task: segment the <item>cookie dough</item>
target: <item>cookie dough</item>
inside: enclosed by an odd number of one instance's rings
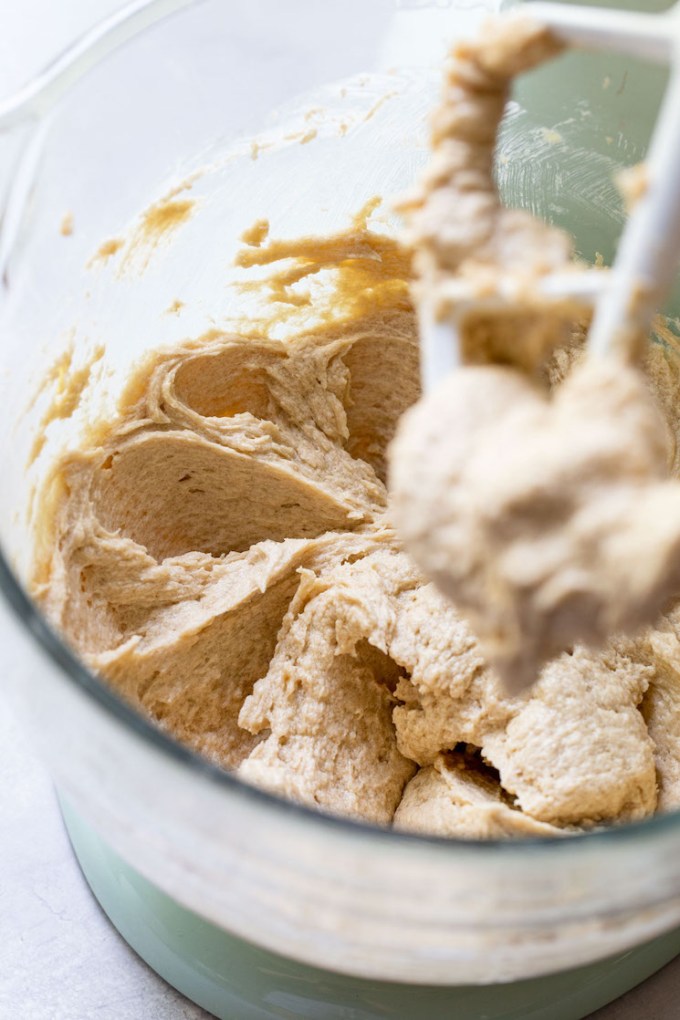
[[[539,283],[547,273],[574,271],[568,236],[523,212],[503,209],[492,177],[493,146],[512,77],[555,54],[561,48],[550,32],[523,15],[491,21],[478,41],[457,47],[447,66],[444,94],[432,127],[433,159],[418,192],[405,202],[417,276],[414,296],[430,313],[460,330],[463,365],[404,417],[390,457],[395,521],[415,559],[469,619],[486,658],[512,695],[536,681],[543,665],[578,642],[599,649],[615,633],[635,634],[656,619],[670,597],[680,595],[680,484],[667,478],[672,449],[667,426],[640,370],[618,356],[586,358],[555,393],[546,390],[544,366],[554,347],[588,310],[542,299]]]
[[[467,616],[489,662],[513,694],[535,681],[541,666],[577,641],[599,648],[610,634],[635,633],[659,615],[669,597],[680,592],[680,485],[668,479],[670,448],[667,426],[640,370],[613,362],[584,360],[553,395],[544,393],[530,380],[508,367],[464,367],[405,416],[393,449],[394,518],[417,561]]]
[[[452,753],[438,757],[434,765],[420,769],[406,787],[394,817],[394,827],[436,835],[474,838],[556,836],[563,834],[565,830],[535,820],[526,814],[514,809],[504,798],[496,777],[485,772],[474,764],[468,766],[463,755]]]
[[[260,236],[243,258],[271,268],[263,292],[274,297],[272,316],[288,315],[289,340],[272,340],[267,331],[218,332],[151,355],[134,373],[116,420],[98,424],[84,442],[57,462],[42,499],[34,593],[42,608],[91,669],[160,727],[242,779],[324,811],[412,830],[466,838],[549,837],[650,815],[680,804],[680,769],[674,721],[680,713],[680,658],[674,614],[636,643],[610,645],[598,654],[577,647],[548,666],[528,699],[509,698],[489,666],[468,623],[404,551],[395,532],[384,479],[386,450],[402,414],[418,397],[417,330],[410,300],[408,255],[387,235],[371,229],[363,215],[338,237],[287,242]],[[336,277],[326,305],[318,305],[316,326],[295,328],[298,295],[285,304],[290,279],[330,265]],[[670,419],[678,405],[677,353],[654,347],[654,384]],[[550,368],[556,379],[567,371],[575,355],[558,351]]]
[[[539,64],[560,52],[562,45],[550,32],[525,15],[488,20],[478,41],[458,44],[445,64],[443,95],[431,121],[431,157],[418,187],[395,203],[405,218],[405,239],[412,250],[415,277],[412,290],[415,301],[437,320],[456,320],[464,361],[473,363],[502,362],[530,370],[557,344],[567,341],[576,314],[584,311],[570,302],[549,305],[548,314],[535,285],[546,273],[575,271],[571,237],[524,211],[504,208],[498,195],[493,166],[497,132],[515,75]]]

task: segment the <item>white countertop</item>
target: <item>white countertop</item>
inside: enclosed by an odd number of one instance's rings
[[[98,907],[85,884],[69,846],[48,775],[0,697],[0,1019],[5,1020],[147,1020],[195,1020],[209,1016],[166,985],[122,941]],[[13,90],[87,26],[121,5],[117,0],[24,0],[0,0],[0,97]],[[676,1020],[680,1012],[680,958],[638,989],[596,1014],[598,1020]],[[0,627],[0,641],[11,640]]]

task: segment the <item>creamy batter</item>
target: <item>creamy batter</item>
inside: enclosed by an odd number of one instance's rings
[[[577,642],[599,649],[613,633],[635,634],[656,618],[669,598],[680,593],[680,484],[667,478],[671,447],[667,427],[641,371],[618,355],[586,358],[555,393],[546,392],[545,363],[571,321],[585,318],[587,309],[541,298],[540,281],[549,273],[574,270],[569,237],[522,212],[502,208],[491,171],[497,130],[513,76],[552,56],[560,47],[548,30],[523,16],[490,22],[478,42],[457,47],[448,63],[442,101],[433,120],[433,160],[418,192],[405,202],[418,277],[414,296],[438,318],[460,324],[464,365],[404,418],[392,456],[395,521],[417,561],[470,620],[486,658],[512,694],[535,682],[541,666]],[[630,201],[644,188],[644,170],[627,176]]]
[[[344,234],[324,239],[270,240],[259,226],[241,259],[273,267],[266,284],[278,316],[285,313],[289,282],[333,266],[335,285],[315,328],[278,342],[262,335],[217,332],[154,354],[134,372],[117,419],[95,427],[86,443],[58,462],[42,501],[42,556],[36,570],[35,592],[43,608],[89,666],[162,727],[216,763],[252,782],[321,809],[411,829],[467,837],[564,834],[594,825],[644,817],[680,803],[680,644],[680,623],[674,613],[638,642],[617,642],[594,654],[579,647],[555,659],[525,700],[509,698],[487,665],[470,626],[403,550],[393,530],[384,479],[386,450],[401,415],[418,397],[417,332],[410,300],[408,256],[392,239],[369,228],[365,211]],[[649,373],[677,432],[678,354],[655,345]],[[574,355],[558,351],[550,367],[555,378],[564,374]]]
[[[535,680],[540,666],[577,641],[599,648],[612,633],[637,633],[642,625],[655,619],[669,597],[680,590],[680,485],[667,480],[670,446],[667,426],[641,372],[613,361],[585,359],[551,397],[510,367],[463,368],[405,417],[393,458],[396,521],[419,563],[465,613],[483,644],[485,655],[509,690],[516,692]]]
[[[614,639],[595,652],[576,644],[548,662],[528,696],[512,697],[498,679],[468,622],[400,545],[385,484],[387,452],[401,416],[418,400],[418,350],[409,253],[392,238],[368,225],[374,202],[342,233],[324,238],[272,239],[263,220],[244,233],[241,266],[270,267],[270,276],[252,283],[271,301],[271,324],[300,321],[281,341],[267,325],[211,334],[153,354],[134,371],[116,419],[94,427],[84,443],[58,461],[42,497],[34,592],[43,609],[88,665],[160,727],[242,779],[320,809],[404,829],[462,837],[561,836],[595,826],[639,819],[680,805],[680,616],[674,607],[636,641]],[[680,396],[673,336],[650,350],[647,383],[631,369],[613,389],[605,367],[596,379],[576,368],[581,333],[574,326],[574,308],[546,311],[536,303],[529,280],[572,259],[567,239],[523,214],[501,210],[491,182],[492,130],[480,110],[497,123],[513,70],[557,48],[550,36],[520,29],[512,63],[490,36],[488,68],[468,62],[465,81],[451,83],[458,104],[440,113],[436,129],[441,145],[427,185],[442,200],[436,216],[422,196],[410,199],[418,271],[443,316],[450,312],[448,281],[454,271],[483,293],[501,264],[526,283],[528,297],[517,318],[478,316],[465,325],[466,352],[478,364],[456,380],[456,430],[442,437],[448,406],[435,421],[421,408],[410,411],[397,468],[397,495],[418,486],[428,467],[407,447],[408,436],[448,441],[456,454],[437,483],[446,500],[456,479],[465,527],[492,527],[478,516],[480,490],[490,494],[489,508],[531,509],[552,524],[546,539],[558,578],[566,569],[567,551],[561,543],[562,488],[571,478],[574,507],[589,500],[580,454],[553,472],[550,444],[559,414],[582,414],[583,434],[595,415],[608,442],[598,445],[589,482],[599,491],[611,481],[612,462],[630,464],[607,516],[583,525],[580,567],[592,580],[587,542],[613,524],[611,559],[624,555],[637,518],[620,513],[642,473],[662,474],[669,458],[674,470]],[[458,545],[459,569],[474,603],[487,598],[487,583],[474,546]],[[623,400],[647,445],[631,454],[623,433],[606,425]],[[518,634],[534,604],[529,600],[519,617],[501,615],[498,636],[521,658]],[[538,573],[528,590],[551,591],[556,629],[564,626],[569,602]],[[502,452],[485,438],[489,406],[510,423]],[[310,297],[313,280],[331,272],[332,285],[324,300]],[[511,577],[533,567],[515,555]],[[555,652],[538,644],[528,652],[539,659]],[[590,405],[595,383],[605,402]],[[552,403],[547,392],[567,377]],[[512,459],[527,442],[532,456]],[[612,582],[599,600],[608,606]]]

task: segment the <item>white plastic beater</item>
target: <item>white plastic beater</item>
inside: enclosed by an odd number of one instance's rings
[[[662,101],[646,159],[646,183],[624,227],[613,268],[606,272],[596,269],[546,275],[538,285],[539,294],[547,300],[574,299],[594,306],[594,316],[586,342],[590,356],[609,356],[615,353],[626,361],[633,356],[640,332],[648,329],[653,316],[672,285],[680,256],[680,85],[680,1],[666,13],[648,14],[537,1],[522,8],[535,22],[548,28],[568,46],[613,51],[671,65],[671,75]],[[462,280],[455,316],[438,323],[427,306],[419,309],[423,387],[426,392],[461,362],[459,325],[471,308],[479,310],[513,306],[513,281],[502,278],[495,294],[482,298],[472,295]],[[455,281],[448,281],[447,296],[455,297]]]

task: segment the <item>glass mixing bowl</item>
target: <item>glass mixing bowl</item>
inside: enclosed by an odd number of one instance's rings
[[[166,3],[132,5],[132,15],[94,37],[0,110],[0,164],[5,172],[0,243],[0,592],[7,633],[2,646],[4,681],[18,712],[27,719],[63,797],[121,858],[176,902],[228,932],[291,958],[343,973],[391,981],[442,984],[506,982],[569,968],[617,953],[680,924],[680,814],[560,841],[464,842],[402,834],[316,813],[252,788],[201,759],[143,718],[83,667],[37,611],[25,589],[33,545],[33,495],[57,449],[76,438],[88,415],[110,414],[130,364],[150,349],[218,327],[230,317],[232,263],[239,236],[258,216],[269,216],[276,237],[336,229],[376,193],[387,196],[409,185],[427,156],[426,115],[438,87],[438,62],[452,40],[475,24],[483,8],[381,0],[217,0]],[[568,225],[585,257],[610,256],[623,217],[610,172],[642,155],[650,120],[641,101],[632,122],[626,89],[643,90],[650,104],[658,99],[661,78],[623,58],[570,56],[525,80],[500,144],[500,180],[508,199]],[[136,233],[143,208],[169,194],[201,166],[189,193],[197,204],[189,223],[154,247],[116,246]],[[73,380],[99,344],[105,349],[72,415]],[[39,457],[35,441],[46,413],[54,419]],[[162,12],[176,10],[140,35],[133,31]],[[553,76],[549,99],[541,75]],[[309,123],[317,134],[301,145]],[[574,73],[574,59],[589,71]],[[385,211],[384,230],[395,226]]]

